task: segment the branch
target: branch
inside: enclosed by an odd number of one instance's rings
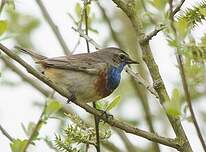
[[[157,98],[159,98],[158,94],[157,93],[152,86],[149,86],[151,85],[147,83],[149,82],[147,82],[143,79],[139,73],[134,73],[130,68],[126,67],[125,70],[129,75],[131,75],[134,80],[139,84],[143,86],[152,94]]]
[[[156,134],[152,133],[133,127],[130,125],[126,123],[113,118],[114,119],[109,119],[101,112],[95,109],[84,103],[83,103],[76,101],[74,103],[79,106],[86,110],[88,112],[97,116],[112,126],[123,130],[128,133],[129,133],[145,138],[154,142],[160,143],[164,145],[178,149],[182,146],[176,139],[174,139],[162,137]],[[10,57],[16,61],[24,67],[27,71],[40,80],[52,88],[56,91],[63,96],[67,98],[71,95],[60,87],[56,85],[42,74],[37,71],[31,66],[10,50],[0,43],[0,49]]]
[[[179,12],[183,4],[184,4],[185,0],[181,0],[181,1],[175,9],[173,12],[172,10],[172,14],[171,12],[170,16],[172,19],[178,11]]]
[[[4,136],[6,136],[12,143],[14,141],[14,137],[13,139],[9,134],[1,125],[0,123],[0,130]]]
[[[36,2],[38,5],[43,15],[43,16],[47,22],[50,26],[55,35],[58,40],[58,41],[60,44],[65,54],[68,55],[70,54],[70,51],[66,44],[66,43],[63,38],[63,37],[60,32],[58,28],[53,21],[50,16],[46,9],[41,0],[36,0]]]
[[[81,37],[83,37],[90,43],[95,46],[96,49],[101,49],[101,46],[98,44],[92,39],[88,36],[89,35],[84,34],[83,30],[74,28],[73,26],[72,28],[74,31],[79,33]]]
[[[136,33],[137,39],[137,44],[142,50],[143,59],[147,66],[152,78],[153,82],[155,85],[155,89],[159,96],[159,100],[163,107],[165,102],[169,102],[170,100],[164,84],[161,77],[158,67],[154,59],[151,49],[149,45],[149,42],[145,43],[140,43],[145,37],[144,29],[143,28],[143,24],[138,13],[136,9],[137,8],[137,4],[134,0],[130,0],[126,3],[125,3],[121,0],[112,0],[117,6],[121,8],[123,12],[127,15],[131,22]],[[183,152],[192,152],[192,149],[190,145],[184,130],[182,126],[179,118],[176,118],[171,116],[167,114],[167,116],[170,122],[177,137],[181,138],[181,141],[184,143],[180,150]]]
[[[160,24],[160,25],[157,26],[154,31],[153,31],[149,34],[142,40],[139,42],[142,44],[150,42],[148,41],[150,40],[155,36],[161,31],[166,28],[165,25]]]
[[[38,133],[43,123],[44,125],[45,121],[43,120],[43,116],[44,116],[47,105],[47,102],[46,102],[43,110],[37,123],[32,131],[32,132],[28,140],[28,141],[24,147],[25,148],[21,151],[25,152],[26,152],[26,151],[28,147],[32,142],[34,139],[34,138]]]

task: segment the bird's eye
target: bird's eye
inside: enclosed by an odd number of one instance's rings
[[[123,60],[125,59],[125,55],[124,54],[120,54],[119,57],[122,61]]]

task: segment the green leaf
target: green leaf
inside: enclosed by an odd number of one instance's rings
[[[81,14],[81,7],[80,3],[77,3],[75,7],[75,11],[78,16],[82,15]]]
[[[164,9],[166,5],[167,1],[168,0],[153,0],[152,3],[157,9]]]
[[[119,95],[115,97],[111,103],[107,106],[106,111],[110,111],[112,109],[120,103],[120,95]]]
[[[98,101],[94,104],[96,104],[96,108],[100,110],[102,110],[106,109],[106,108],[108,105],[108,103],[103,101]]]
[[[178,30],[179,35],[183,38],[185,38],[185,37],[187,34],[189,30],[190,29],[187,21],[182,19],[181,19],[177,22],[175,23],[177,24],[175,24]]]
[[[181,115],[180,99],[181,98],[179,90],[175,88],[173,91],[171,99],[171,101],[165,103],[166,110],[168,114],[172,116],[177,117]]]
[[[48,105],[47,104],[46,112],[45,110],[46,115],[50,116],[52,114],[57,112],[61,109],[62,105],[56,100],[54,100],[50,99],[50,101]]]
[[[10,145],[12,152],[24,152],[24,149],[28,141],[29,140],[25,140],[15,139]]]
[[[87,16],[89,16],[91,8],[90,5],[88,5],[86,6]]]
[[[0,35],[1,35],[7,31],[8,27],[8,22],[5,20],[0,20]]]

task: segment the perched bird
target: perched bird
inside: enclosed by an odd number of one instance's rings
[[[98,50],[98,51],[90,53],[86,53],[64,56],[49,58],[38,54],[30,50],[15,46],[17,49],[21,51],[30,55],[34,59],[35,63],[40,65],[42,74],[43,74],[47,77],[52,81],[64,89],[69,93],[72,94],[71,98],[67,99],[71,101],[74,100],[85,103],[89,102],[93,102],[103,98],[111,94],[118,86],[120,82],[121,77],[121,73],[125,65],[131,64],[135,64],[139,63],[130,59],[128,54],[122,50],[118,48],[110,47]]]

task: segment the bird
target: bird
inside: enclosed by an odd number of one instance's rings
[[[83,53],[71,55],[55,57],[49,58],[45,56],[35,53],[37,52],[32,50],[23,48],[19,46],[15,46],[15,48],[31,56],[35,62],[39,67],[40,72],[46,76],[50,80],[59,86],[70,94],[67,102],[76,100],[79,102],[88,103],[97,101],[110,95],[118,86],[120,82],[121,78],[121,73],[126,65],[133,64],[139,64],[138,62],[131,59],[127,53],[119,48],[111,47],[100,49],[98,51],[89,53]]]

